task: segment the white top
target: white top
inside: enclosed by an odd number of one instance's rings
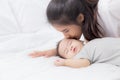
[[[120,0],[99,0],[98,5],[98,12],[99,16],[98,17],[98,22],[102,27],[104,31],[104,36],[107,37],[120,37]]]

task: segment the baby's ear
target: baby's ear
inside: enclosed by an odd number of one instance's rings
[[[77,18],[77,21],[80,25],[84,20],[84,15],[81,13],[80,13]]]

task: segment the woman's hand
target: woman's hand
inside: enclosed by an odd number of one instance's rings
[[[50,49],[52,50],[42,51],[35,51],[29,54],[29,56],[31,56],[33,58],[44,56],[47,57],[55,56],[57,54],[56,49]]]
[[[57,60],[53,63],[57,66],[64,66],[65,62],[65,59],[59,59]]]

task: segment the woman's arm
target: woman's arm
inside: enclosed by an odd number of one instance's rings
[[[48,57],[55,56],[57,54],[57,50],[55,49],[50,49],[52,50],[40,51],[35,51],[29,54],[29,56],[34,57],[32,58],[43,56]]]
[[[60,60],[56,60],[55,63],[56,66],[66,66],[76,68],[86,67],[90,65],[90,61],[87,59],[58,59]]]

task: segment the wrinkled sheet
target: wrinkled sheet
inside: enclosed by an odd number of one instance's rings
[[[1,43],[0,44],[0,80],[52,80],[74,80],[95,80],[120,80],[119,73],[120,75],[120,68],[116,66],[108,64],[101,64],[103,63],[94,64],[86,68],[80,68],[78,69],[66,67],[56,67],[54,64],[54,60],[58,59],[58,57],[54,57],[46,58],[44,57],[32,58],[28,56],[29,53],[35,50],[43,50],[50,49],[55,46],[57,42],[60,38],[58,38],[54,35],[50,36],[37,34],[29,34],[31,35],[26,34],[28,35],[20,35],[15,37],[15,36],[11,39],[8,40]],[[43,36],[48,36],[46,37]]]

